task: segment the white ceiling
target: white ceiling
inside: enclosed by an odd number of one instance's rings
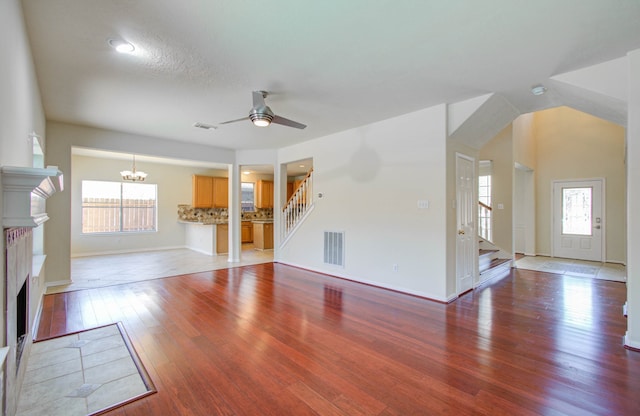
[[[46,115],[50,119],[157,137],[235,149],[278,148],[442,103],[452,103],[489,93],[497,93],[522,114],[555,104],[530,94],[531,86],[543,82],[553,92],[552,76],[622,57],[629,51],[640,48],[640,0],[465,0],[351,0],[347,1],[253,0],[22,0]],[[252,90],[269,90],[267,104],[277,114],[309,125],[303,130],[274,125],[260,129],[245,121],[205,131],[192,126],[197,122],[212,124],[249,115]],[[136,52],[130,55],[118,54],[107,44],[110,38],[123,39],[135,44]]]

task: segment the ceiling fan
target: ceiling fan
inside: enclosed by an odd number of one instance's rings
[[[273,123],[295,128],[302,129],[306,128],[306,125],[297,122],[277,115],[265,104],[265,99],[269,94],[265,91],[252,91],[253,99],[253,105],[248,116],[242,118],[218,123],[221,125],[250,119],[254,125],[261,127],[265,127]]]

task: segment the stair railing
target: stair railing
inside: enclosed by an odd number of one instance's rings
[[[288,200],[282,211],[281,232],[281,242],[285,242],[290,235],[309,211],[313,205],[313,170],[310,170],[305,177],[300,183]]]
[[[478,224],[479,224],[478,231],[479,236],[485,240],[492,241],[491,217],[492,215],[492,207],[489,206],[479,201]]]

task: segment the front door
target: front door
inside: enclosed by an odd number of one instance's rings
[[[604,231],[603,204],[603,178],[593,180],[559,181],[554,181],[553,192],[553,256],[566,258],[595,261],[602,261],[602,252]]]
[[[477,200],[474,199],[474,160],[462,154],[456,154],[456,201],[457,223],[456,254],[457,293],[461,294],[473,288],[474,265],[478,262],[478,252],[476,248],[476,240],[475,217],[477,213]]]

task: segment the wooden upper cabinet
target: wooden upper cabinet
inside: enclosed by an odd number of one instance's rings
[[[192,180],[192,206],[195,208],[224,208],[228,207],[228,178],[222,178],[199,175],[193,175]]]
[[[274,204],[274,181],[258,180],[254,191],[255,193],[255,206],[258,208],[273,208]]]
[[[228,208],[228,178],[213,177],[213,207],[218,208]]]
[[[192,180],[192,206],[195,208],[209,208],[213,206],[213,177],[197,175],[193,175]]]

